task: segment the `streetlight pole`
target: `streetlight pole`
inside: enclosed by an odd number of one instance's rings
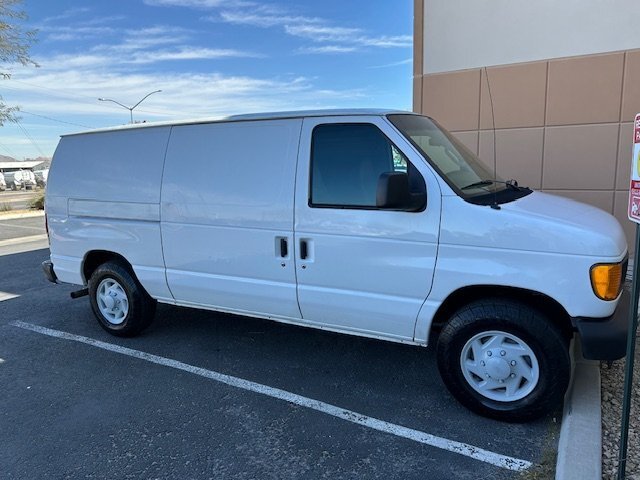
[[[151,95],[157,93],[162,92],[162,90],[157,90],[151,92],[146,95],[139,101],[131,107],[129,107],[115,100],[106,98],[98,98],[99,101],[111,102],[116,104],[130,111],[130,123],[133,124],[133,110],[143,102],[147,98]]]

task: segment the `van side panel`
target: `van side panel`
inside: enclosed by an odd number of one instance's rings
[[[297,152],[302,119],[291,119],[177,126],[173,129],[167,153],[161,204],[163,245],[169,286],[177,302],[233,311],[299,319],[300,314],[297,302],[293,249],[293,202]],[[286,252],[281,249],[281,239],[287,244]]]
[[[171,127],[138,129],[67,136],[62,138],[54,155],[48,183],[46,204],[50,236],[51,259],[57,276],[63,282],[83,284],[82,263],[87,253],[94,250],[103,250],[120,254],[132,265],[137,277],[148,292],[155,298],[171,298],[166,282],[161,245],[159,214],[160,188],[164,158]]]

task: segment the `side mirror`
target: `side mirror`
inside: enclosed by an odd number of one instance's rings
[[[380,175],[378,182],[376,196],[376,207],[384,209],[392,209],[412,211],[417,211],[424,208],[426,201],[426,193],[412,194],[409,185],[409,177],[407,173],[401,172],[385,172]]]
[[[386,172],[381,174],[378,181],[376,199],[376,206],[379,208],[394,208],[401,209],[407,207],[410,203],[410,195],[408,175],[402,172]]]

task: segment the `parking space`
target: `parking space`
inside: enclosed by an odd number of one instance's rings
[[[69,299],[73,286],[52,285],[43,280],[39,264],[48,256],[46,249],[0,257],[0,292],[19,296],[0,303],[0,384],[5,386],[0,397],[0,461],[6,478],[63,478],[67,477],[140,478],[519,478],[518,469],[532,462],[531,470],[549,468],[557,443],[560,415],[524,425],[513,425],[485,419],[468,412],[451,398],[438,376],[433,350],[362,339],[248,318],[160,305],[155,323],[138,338],[120,340],[104,332],[93,318],[87,298]]]

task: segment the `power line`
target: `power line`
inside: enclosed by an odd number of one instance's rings
[[[15,122],[35,148],[38,150],[43,157],[46,156],[42,149],[38,146],[34,140],[28,132],[22,125],[19,121]]]
[[[1,143],[0,142],[0,147],[4,149],[11,157],[16,158],[18,158],[17,157],[14,152],[5,145]]]
[[[47,116],[30,112],[21,109],[20,108],[19,113],[24,113],[45,119],[56,122],[84,128],[88,128],[91,129],[96,127],[94,127],[85,125],[66,121],[61,120]]]
[[[36,84],[14,79],[16,78],[11,78],[11,82],[19,83],[27,85],[41,89],[46,90],[62,95],[72,96],[74,97],[90,99],[90,100],[95,101],[95,98],[91,96],[75,93],[43,86]],[[5,85],[3,88],[7,88]],[[16,90],[22,90],[21,88]]]

